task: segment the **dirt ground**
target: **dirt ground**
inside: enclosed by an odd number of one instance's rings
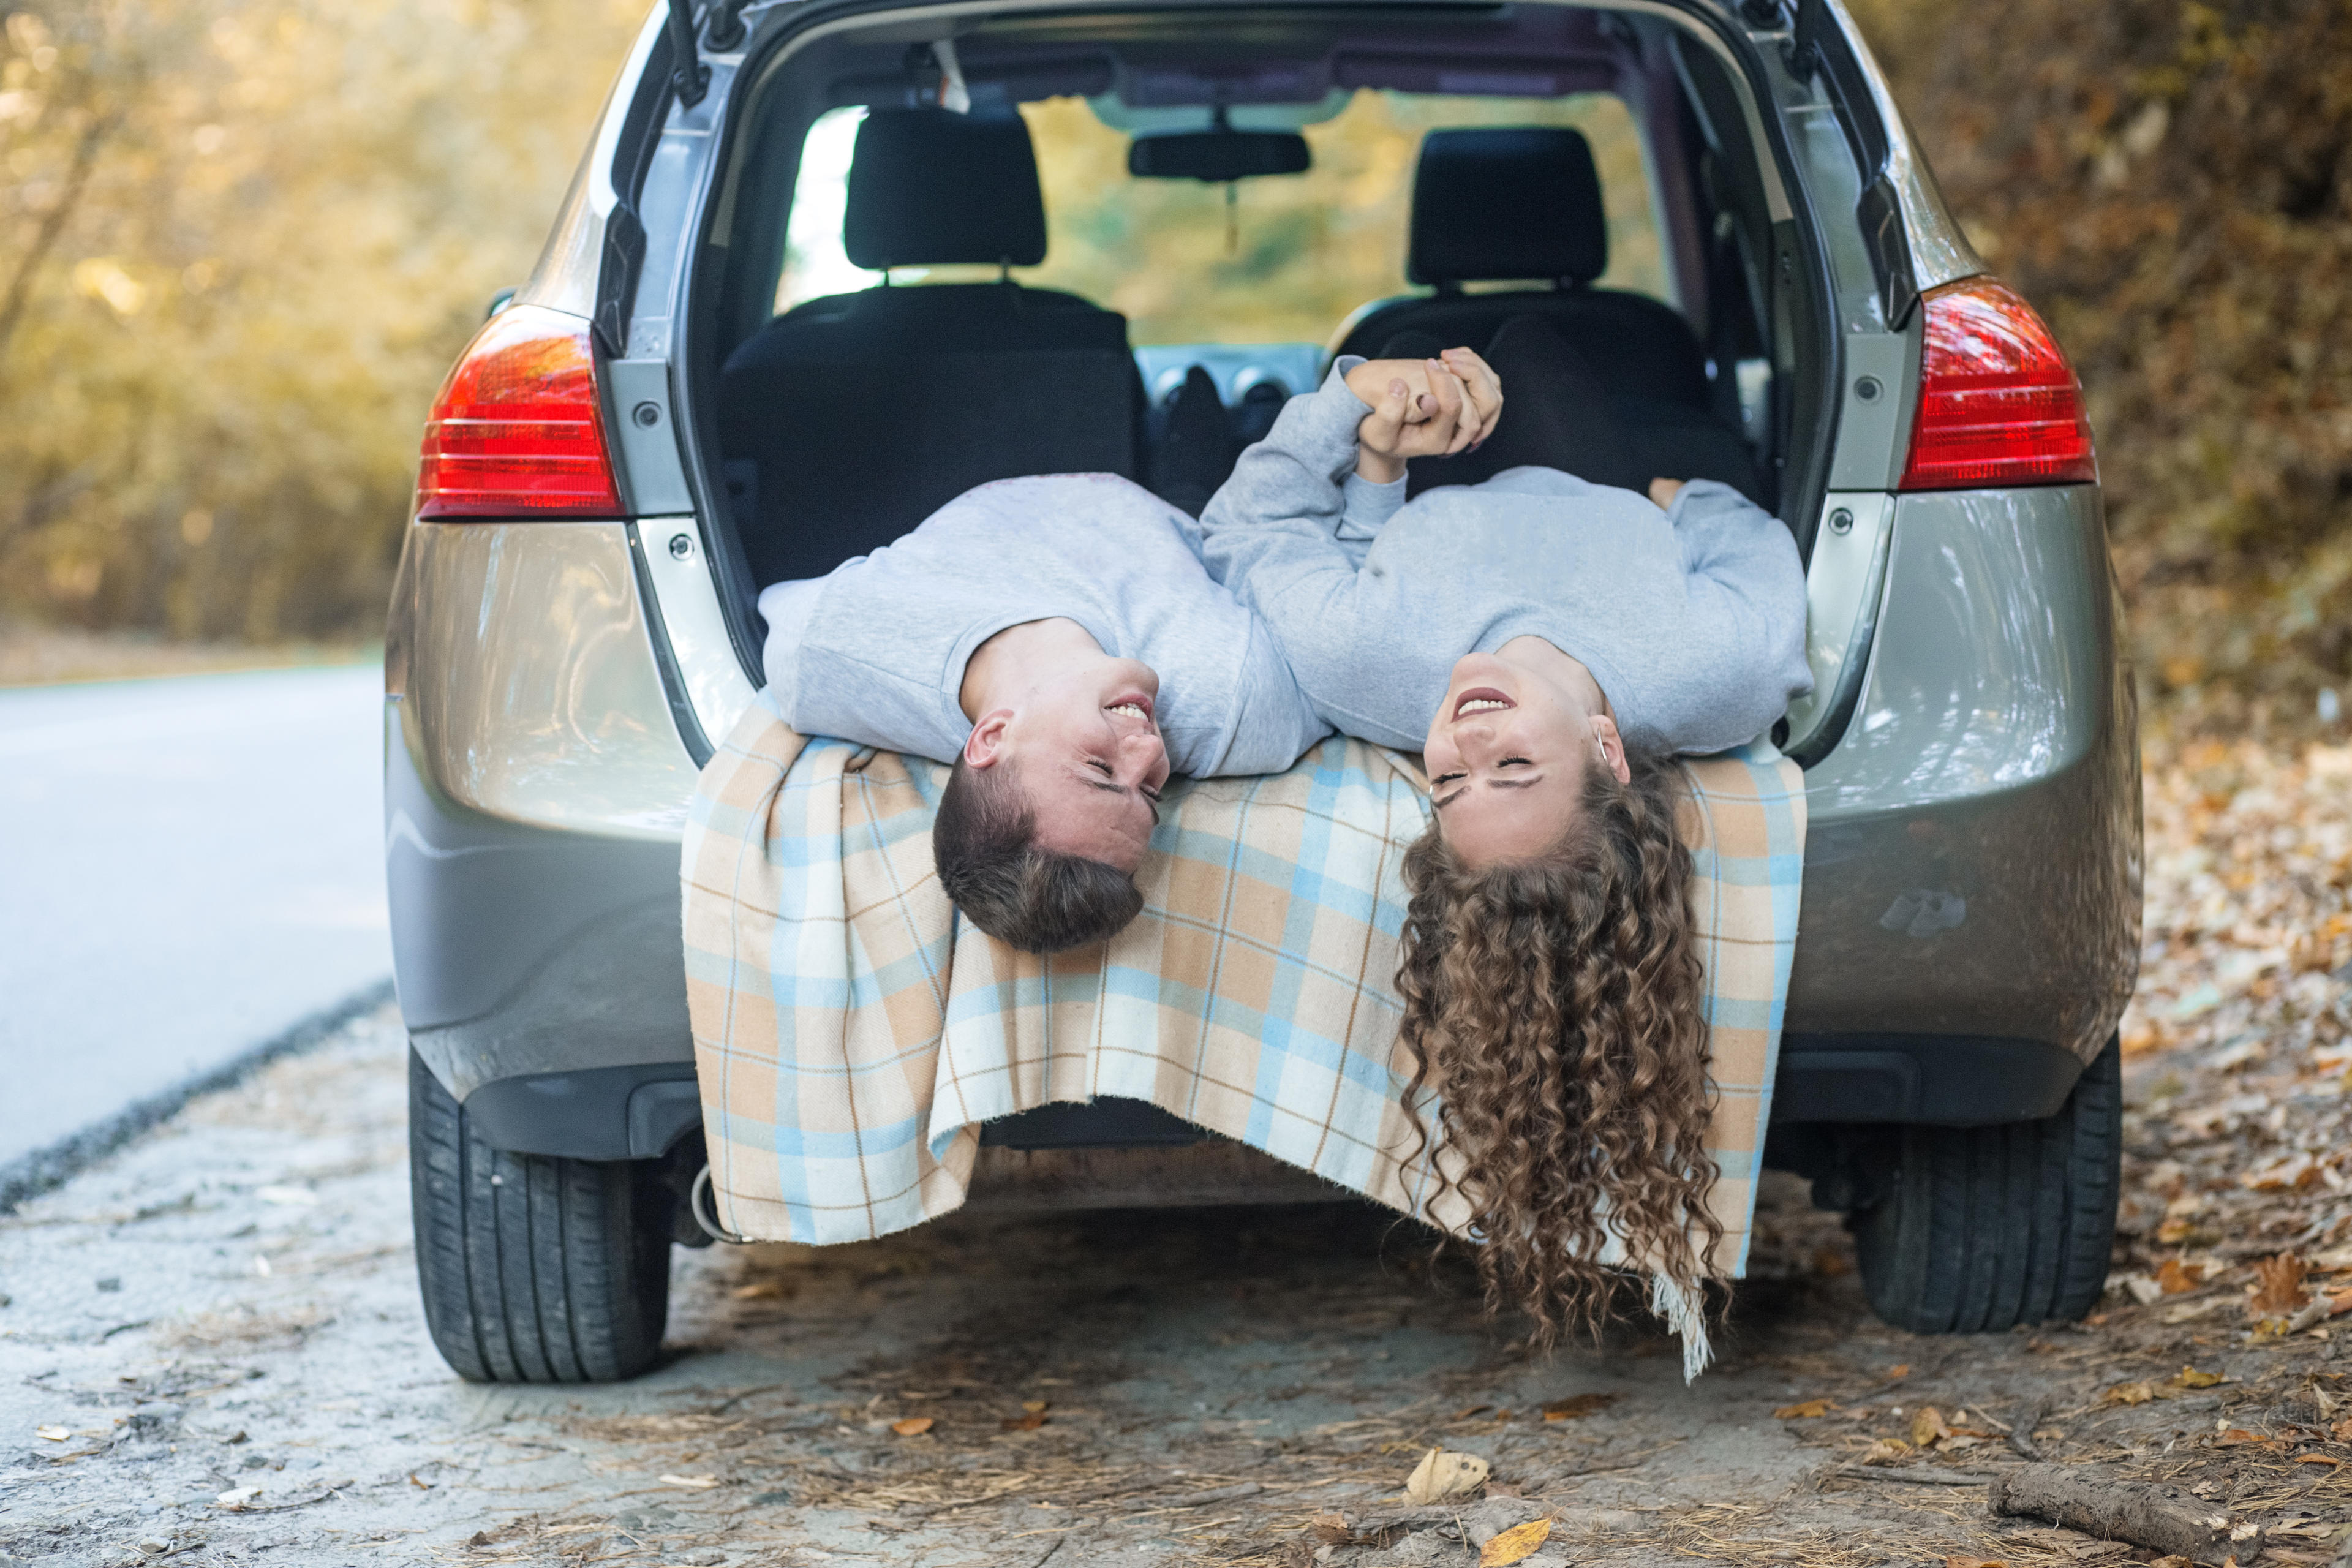
[[[2087,1474],[2161,1480],[2262,1538],[2236,1548],[2240,1563],[2328,1563],[2352,1514],[2352,1203],[2345,1016],[2352,952],[2352,753],[2206,747],[2151,773],[2149,975],[2128,1026],[2126,1204],[2112,1291],[2090,1322],[1956,1340],[1904,1336],[1870,1317],[1843,1232],[1790,1180],[1768,1185],[1753,1274],[1735,1293],[1717,1368],[1685,1388],[1672,1342],[1636,1331],[1537,1359],[1481,1314],[1454,1264],[1431,1265],[1423,1235],[1358,1206],[956,1218],[885,1241],[825,1250],[776,1246],[677,1254],[667,1363],[625,1387],[483,1389],[457,1381],[429,1347],[416,1300],[406,1207],[402,1037],[388,1012],[188,1110],[0,1226],[0,1564],[201,1562],[713,1564],[1472,1563],[1495,1531],[1542,1518],[1549,1537],[1528,1563],[2009,1563],[2148,1562],[2155,1554],[1987,1511],[1987,1479],[2025,1463],[2011,1436]],[[1486,1460],[1484,1491],[1421,1510],[1400,1500],[1409,1473],[1431,1447]]]

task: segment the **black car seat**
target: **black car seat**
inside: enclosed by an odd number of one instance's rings
[[[1431,345],[1484,347],[1514,318],[1533,317],[1547,322],[1598,374],[1632,449],[1628,468],[1669,478],[1721,479],[1762,502],[1767,500],[1750,447],[1712,410],[1702,348],[1685,318],[1665,304],[1641,295],[1591,287],[1608,264],[1607,223],[1598,173],[1587,140],[1572,128],[1526,127],[1436,130],[1424,135],[1416,172],[1407,276],[1436,292],[1381,303],[1352,323],[1338,353],[1382,358],[1391,351],[1419,358]],[[1453,481],[1443,462],[1415,464],[1412,489]],[[1467,295],[1464,284],[1544,279],[1544,287]]]
[[[720,434],[745,547],[759,583],[815,576],[899,537],[959,493],[985,481],[1027,474],[1100,471],[1137,477],[1144,389],[1128,344],[1126,318],[1068,294],[1004,282],[882,287],[811,300],[775,319],[732,352],[720,370]],[[874,110],[861,122],[847,182],[844,237],[848,259],[863,268],[956,264],[1037,265],[1046,253],[1045,212],[1029,132],[1017,115],[985,118],[923,109]]]

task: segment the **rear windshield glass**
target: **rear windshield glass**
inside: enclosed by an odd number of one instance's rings
[[[1646,294],[1673,305],[1643,143],[1623,101],[1608,93],[1537,100],[1418,95],[1364,89],[1330,119],[1303,128],[1314,159],[1307,174],[1248,179],[1230,187],[1181,180],[1139,180],[1127,174],[1129,135],[1104,123],[1083,99],[1064,98],[1021,105],[1035,143],[1048,220],[1048,252],[1043,266],[1013,269],[1021,283],[1068,290],[1127,315],[1134,343],[1321,342],[1359,305],[1408,289],[1404,268],[1413,174],[1423,133],[1439,128],[1507,125],[1574,126],[1590,140],[1601,180],[1609,226],[1609,267],[1599,286]],[[842,251],[844,187],[862,108],[825,113],[809,131],[793,205],[777,309],[877,283],[881,275],[852,266]],[[893,283],[969,281],[995,276],[995,268],[911,268],[893,271]]]

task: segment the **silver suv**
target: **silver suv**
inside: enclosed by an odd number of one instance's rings
[[[411,1129],[418,1268],[436,1343],[467,1378],[534,1382],[630,1376],[659,1352],[671,1245],[708,1243],[690,1198],[703,1155],[679,941],[678,841],[696,773],[761,682],[756,592],[880,546],[971,484],[1025,472],[1116,471],[1194,508],[1288,395],[1312,387],[1330,357],[1423,336],[1478,346],[1507,318],[1541,315],[1598,367],[1646,470],[1736,482],[1783,518],[1808,561],[1814,693],[1788,715],[1780,742],[1807,770],[1811,812],[1799,944],[1764,1163],[1810,1176],[1817,1203],[1850,1213],[1871,1302],[1889,1321],[1923,1333],[1991,1330],[2085,1312],[2102,1289],[2114,1226],[2119,1126],[2116,1025],[2136,975],[2141,889],[2135,710],[2080,387],[2043,323],[1970,250],[1838,0],[1388,0],[1212,5],[1193,0],[709,0],[701,13],[657,7],[637,37],[533,276],[495,309],[434,406],[387,632],[387,849],[400,999],[413,1044]],[[976,1197],[989,1192],[992,1152],[1087,1149],[1094,1203],[1230,1200],[1289,1192],[1283,1173],[1135,1101],[1036,1110],[986,1128]]]

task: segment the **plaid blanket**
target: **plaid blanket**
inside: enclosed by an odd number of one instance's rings
[[[1342,737],[1328,740],[1281,775],[1171,782],[1140,883],[1145,912],[1105,947],[1047,957],[1017,953],[958,920],[937,881],[929,838],[945,766],[791,731],[763,691],[701,773],[683,846],[683,916],[688,996],[718,1217],[740,1236],[814,1243],[865,1239],[916,1226],[964,1202],[983,1121],[1052,1101],[1135,1097],[1387,1205],[1459,1231],[1463,1205],[1438,1180],[1405,1111],[1394,976],[1406,900],[1400,863],[1427,818],[1427,783],[1413,759]],[[1800,770],[1762,742],[1685,764],[1693,792],[1685,831],[1697,858],[1694,905],[1706,963],[1717,1105],[1710,1144],[1722,1170],[1712,1205],[1728,1234],[1718,1258],[1735,1278],[1744,1270],[1796,928],[1806,816]],[[1692,1371],[1706,1358],[1697,1311],[1667,1291],[1653,1300],[1682,1334]]]

